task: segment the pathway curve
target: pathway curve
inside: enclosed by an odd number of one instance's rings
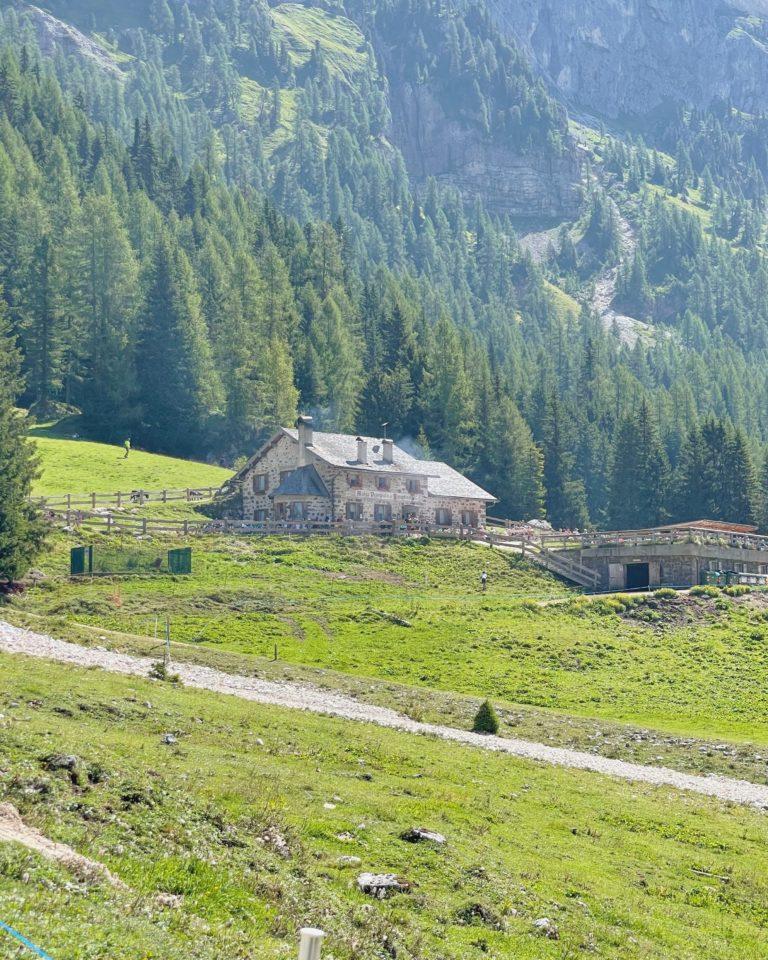
[[[666,767],[643,765],[523,740],[477,734],[461,729],[414,721],[390,709],[360,702],[346,696],[295,683],[270,681],[227,673],[199,665],[175,662],[173,668],[184,685],[262,703],[365,722],[414,734],[431,736],[473,747],[564,767],[591,771],[632,781],[670,787],[761,809],[768,809],[768,786],[720,776],[701,776],[683,773]],[[10,625],[0,620],[0,651],[31,656],[84,667],[97,667],[108,671],[137,676],[146,676],[155,661],[103,649],[84,647]]]

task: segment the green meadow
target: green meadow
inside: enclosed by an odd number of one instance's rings
[[[385,730],[268,707],[161,683],[0,656],[0,740],[3,798],[17,806],[27,822],[106,866],[128,887],[124,891],[79,877],[14,844],[0,846],[0,916],[61,960],[132,959],[295,958],[297,928],[316,923],[328,932],[324,955],[338,960],[387,957],[451,960],[489,956],[541,960],[586,955],[625,960],[745,959],[768,952],[768,885],[764,868],[768,821],[754,811],[585,773],[555,769]],[[357,890],[356,878],[363,871],[394,873],[409,885],[406,891],[378,901]],[[407,843],[400,837],[412,826],[425,826],[445,835],[445,846]],[[61,752],[78,758],[74,771],[50,771],[50,756]],[[554,940],[540,933],[535,921],[547,918]],[[0,942],[2,956],[17,956],[8,940]]]
[[[587,599],[529,563],[478,544],[411,539],[385,542],[371,538],[206,538],[193,541],[193,575],[187,578],[167,576],[69,581],[66,575],[70,540],[59,536],[52,552],[37,565],[47,578],[11,601],[10,612],[33,614],[65,631],[79,624],[136,636],[153,636],[157,623],[169,618],[173,640],[218,654],[234,654],[255,666],[276,657],[283,664],[407,685],[412,689],[491,698],[505,706],[520,704],[581,717],[628,723],[686,736],[768,744],[768,609],[761,594],[739,597],[648,597],[641,600]],[[143,548],[162,552],[178,542],[155,539]],[[481,570],[489,571],[489,592],[479,591]],[[126,539],[121,543],[128,554],[136,544]]]

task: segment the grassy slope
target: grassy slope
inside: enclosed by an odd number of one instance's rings
[[[128,894],[87,886],[19,848],[0,846],[0,914],[53,954],[68,960],[188,957],[191,942],[197,960],[227,957],[295,957],[294,929],[310,921],[329,930],[328,956],[361,960],[388,956],[393,942],[399,958],[561,958],[582,953],[619,960],[710,957],[726,960],[763,955],[768,949],[764,855],[768,826],[764,817],[749,811],[578,772],[561,771],[383,730],[298,714],[132,678],[117,677],[0,657],[0,749],[4,760],[0,792],[49,835],[105,863],[132,888]],[[356,892],[353,880],[359,870],[394,871],[416,884],[411,893],[377,903]],[[40,760],[55,750],[82,758],[82,783],[73,786],[67,775],[46,773]],[[399,833],[418,823],[440,830],[449,838],[444,851],[405,844]],[[535,934],[534,919],[551,917],[561,931],[559,942]],[[173,911],[157,907],[154,894],[182,894],[183,904]],[[287,839],[292,856],[280,858],[268,838],[278,832]],[[344,870],[337,858],[359,856],[360,865]],[[179,735],[178,746],[161,743],[168,730]]]
[[[133,450],[126,460],[121,446],[93,442],[77,438],[78,420],[69,420],[56,425],[40,425],[32,428],[31,433],[39,452],[42,472],[34,488],[34,494],[78,493],[128,491],[136,487],[155,490],[196,486],[218,486],[231,476],[231,471],[216,466]]]
[[[173,639],[262,658],[271,657],[276,643],[281,661],[434,689],[538,706],[583,716],[625,721],[689,735],[768,743],[768,698],[762,678],[768,665],[765,612],[743,601],[694,601],[665,627],[621,615],[611,604],[581,600],[540,608],[531,599],[568,598],[568,590],[541,571],[481,546],[462,543],[390,543],[357,539],[287,541],[279,538],[234,540],[220,538],[194,542],[194,575],[187,580],[167,578],[86,583],[50,582],[14,600],[14,607],[56,618],[60,624],[82,622],[129,633],[152,634],[155,614],[171,616]],[[62,539],[40,566],[52,574],[65,572],[68,544]],[[490,572],[490,593],[482,596],[477,585],[483,567]],[[392,622],[386,615],[407,619],[411,627]]]

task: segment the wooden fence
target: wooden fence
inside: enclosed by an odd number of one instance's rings
[[[424,524],[372,523],[357,521],[321,522],[299,521],[243,521],[227,519],[195,520],[186,519],[180,520],[78,510],[63,510],[47,509],[46,514],[52,522],[74,530],[98,530],[109,533],[125,533],[139,536],[176,534],[184,536],[222,534],[232,535],[301,536],[338,534],[346,536],[374,535],[379,536],[410,536],[419,535],[474,540],[487,538],[484,530],[472,527],[447,527]]]
[[[128,491],[120,491],[109,493],[70,493],[30,498],[31,502],[45,510],[63,509],[70,511],[80,508],[88,508],[92,510],[104,506],[115,506],[119,508],[126,506],[142,506],[148,503],[164,503],[176,501],[203,501],[213,499],[220,487],[188,487],[190,488],[168,489],[149,491],[139,488]]]

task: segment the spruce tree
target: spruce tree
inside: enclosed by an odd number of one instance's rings
[[[512,400],[505,398],[499,401],[488,422],[484,437],[484,443],[488,464],[487,486],[499,500],[498,509],[503,516],[518,520],[537,519],[543,517],[544,499],[543,465],[541,452],[534,442],[530,430]]]
[[[644,400],[637,415],[623,420],[617,432],[611,476],[609,507],[610,524],[616,529],[639,529],[656,526],[663,520],[668,479],[668,462],[654,425],[648,403]]]
[[[35,556],[43,546],[45,537],[45,526],[38,513],[28,501],[32,483],[37,474],[37,463],[32,445],[26,438],[26,424],[24,416],[15,406],[15,398],[21,392],[20,371],[20,355],[10,332],[0,293],[0,579],[10,582],[24,575]]]
[[[140,440],[156,449],[181,453],[193,451],[204,442],[204,432],[211,417],[220,407],[220,384],[215,370],[200,307],[200,300],[186,255],[174,245],[165,230],[158,240],[149,274],[147,299],[144,307],[137,351],[138,400],[141,408]]]
[[[547,517],[554,527],[561,529],[584,529],[589,523],[589,519],[583,482],[573,476],[573,456],[567,447],[563,432],[564,417],[559,399],[553,394],[548,401],[544,435],[544,480],[546,491],[546,509]]]
[[[473,726],[473,732],[485,734],[496,735],[499,729],[499,721],[495,710],[492,704],[486,700],[481,705],[474,719]]]

